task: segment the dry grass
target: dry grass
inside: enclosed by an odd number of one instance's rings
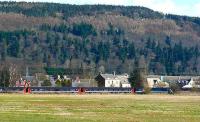
[[[34,122],[46,122],[81,121],[86,121],[84,122],[93,121],[122,121],[141,122],[145,121],[156,122],[162,121],[163,122],[199,122],[200,120],[200,96],[190,96],[168,95],[108,95],[78,95],[72,94],[70,95],[62,94],[40,95],[34,94],[29,95],[17,94],[0,94],[0,121],[5,122],[14,122],[12,121],[21,122],[25,121]]]

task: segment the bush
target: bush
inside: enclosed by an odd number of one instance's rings
[[[195,92],[200,92],[200,88],[194,87],[190,89],[192,90],[190,91]]]
[[[56,82],[55,83],[57,87],[70,87],[71,85],[71,80],[61,79],[63,80],[56,80]]]
[[[144,85],[144,93],[147,94],[151,93],[151,88],[147,85],[149,84],[145,82]]]
[[[175,82],[170,82],[169,85],[169,87],[173,92],[174,93],[180,90],[180,89],[179,85]]]
[[[65,79],[61,81],[61,85],[64,87],[65,86],[70,87],[71,86],[71,82],[72,81],[68,80]]]
[[[51,80],[44,80],[44,82],[40,85],[43,86],[52,86],[51,82],[49,81]]]
[[[56,82],[55,83],[57,87],[61,87],[62,85],[62,84],[60,80],[56,80]]]

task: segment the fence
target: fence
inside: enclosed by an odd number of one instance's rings
[[[123,88],[105,87],[99,88],[99,87],[31,87],[31,92],[34,93],[76,93],[80,92],[80,88],[85,92],[83,93],[133,93],[133,89],[131,88]],[[6,88],[0,87],[0,92],[7,93],[13,93],[22,92],[24,88],[25,87],[8,87]],[[151,91],[153,93],[168,93],[169,88],[152,88]],[[137,89],[136,88],[135,93],[144,93],[144,90],[142,89]]]

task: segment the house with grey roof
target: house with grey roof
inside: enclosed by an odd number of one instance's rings
[[[114,74],[116,73],[112,74],[101,74],[101,73],[96,77],[95,78],[95,79],[97,82],[98,87],[131,87],[130,83],[128,81],[128,74],[118,75]]]

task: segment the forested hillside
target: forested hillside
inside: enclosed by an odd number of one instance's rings
[[[142,7],[107,6],[103,5],[81,5],[83,6],[59,4],[50,3],[0,2],[0,59],[2,66],[6,63],[15,65],[16,69],[23,75],[27,65],[31,73],[42,72],[58,69],[55,70],[66,72],[66,74],[80,73],[85,75],[98,73],[99,71],[111,73],[115,71],[118,73],[128,73],[138,66],[134,66],[135,61],[139,61],[139,68],[145,68],[148,74],[178,75],[185,74],[191,74],[195,75],[200,74],[200,18],[174,15],[167,15]]]

